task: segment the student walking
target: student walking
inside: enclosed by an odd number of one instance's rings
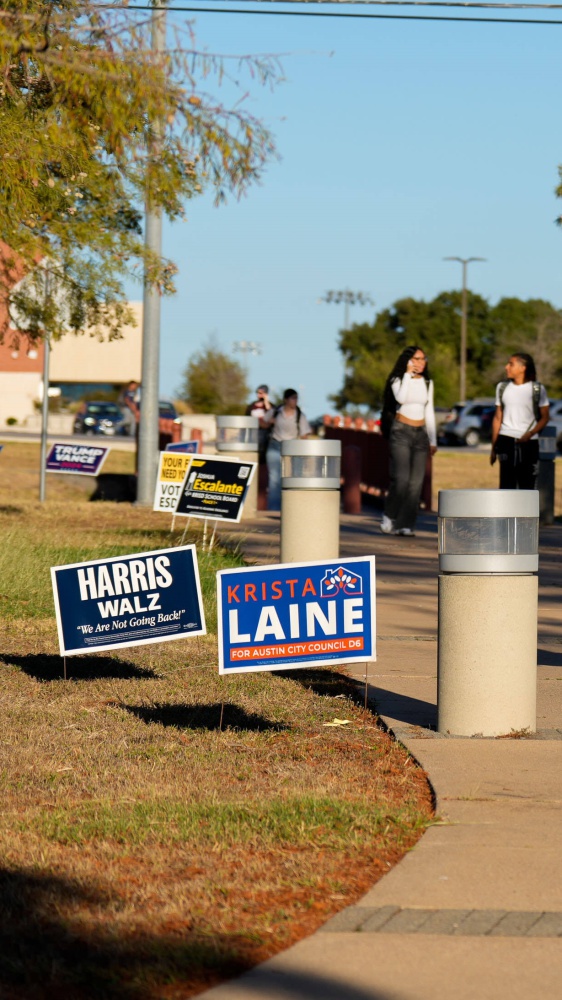
[[[298,395],[296,390],[289,388],[284,392],[282,405],[269,411],[262,419],[262,423],[271,425],[271,432],[268,443],[266,456],[268,471],[268,484],[267,509],[271,511],[279,511],[281,506],[281,446],[283,441],[307,437],[311,432],[311,428],[305,415],[298,406]]]
[[[433,398],[433,383],[429,375],[426,354],[420,346],[409,346],[400,355],[386,382],[384,402],[384,412],[395,412],[389,435],[390,459],[390,486],[381,523],[381,532],[391,534],[413,536],[425,472],[428,453],[432,455],[437,451],[436,429]]]
[[[511,355],[505,367],[507,378],[496,386],[496,408],[492,425],[492,444],[490,460],[492,466],[498,459],[500,468],[499,489],[535,489],[538,475],[539,448],[538,435],[548,422],[550,413],[548,397],[544,386],[537,381],[535,365],[531,355],[520,352]]]

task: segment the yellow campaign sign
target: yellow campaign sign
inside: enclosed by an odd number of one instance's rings
[[[189,469],[193,456],[187,453],[171,452],[160,452],[160,460],[153,509],[159,511],[174,512],[177,504],[183,482]]]

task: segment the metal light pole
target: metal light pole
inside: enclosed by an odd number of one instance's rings
[[[44,502],[46,495],[46,471],[49,395],[50,340],[48,331],[45,331],[43,342],[44,353],[43,368],[43,388],[41,434],[40,449],[40,483],[39,498],[40,502]],[[49,271],[45,269],[44,288],[44,297],[46,305],[50,292]]]
[[[158,459],[159,431],[159,378],[161,301],[159,289],[148,282],[145,271],[143,303],[141,390],[138,454],[137,505],[152,506]],[[162,210],[151,203],[150,193],[147,192],[145,223],[145,248],[160,257],[162,246]],[[165,0],[155,0],[152,15],[152,49],[155,60],[166,51],[166,17]],[[164,123],[160,119],[152,123],[153,140],[149,152],[150,157],[156,155],[164,134]]]
[[[374,305],[374,302],[369,294],[360,291],[355,293],[347,288],[343,290],[330,290],[318,301],[322,302],[338,304],[344,303],[344,329],[349,329],[349,305],[359,305],[363,306],[370,305]]]
[[[461,312],[460,364],[460,403],[466,403],[466,372],[467,350],[467,266],[469,263],[479,261],[483,262],[487,259],[478,257],[472,257],[464,259],[459,257],[445,257],[444,260],[449,261],[456,261],[462,263],[462,287]]]

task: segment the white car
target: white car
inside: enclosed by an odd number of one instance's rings
[[[556,444],[558,452],[562,454],[562,400],[550,400],[550,415],[549,426],[554,426],[556,429]]]

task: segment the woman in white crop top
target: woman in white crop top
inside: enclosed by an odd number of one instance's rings
[[[436,429],[433,399],[433,383],[429,377],[425,352],[419,346],[410,346],[404,350],[398,359],[387,381],[385,389],[385,410],[395,408],[395,415],[389,435],[390,459],[390,485],[381,526],[382,532],[402,535],[413,535],[427,461],[428,453],[432,455],[437,451]]]

